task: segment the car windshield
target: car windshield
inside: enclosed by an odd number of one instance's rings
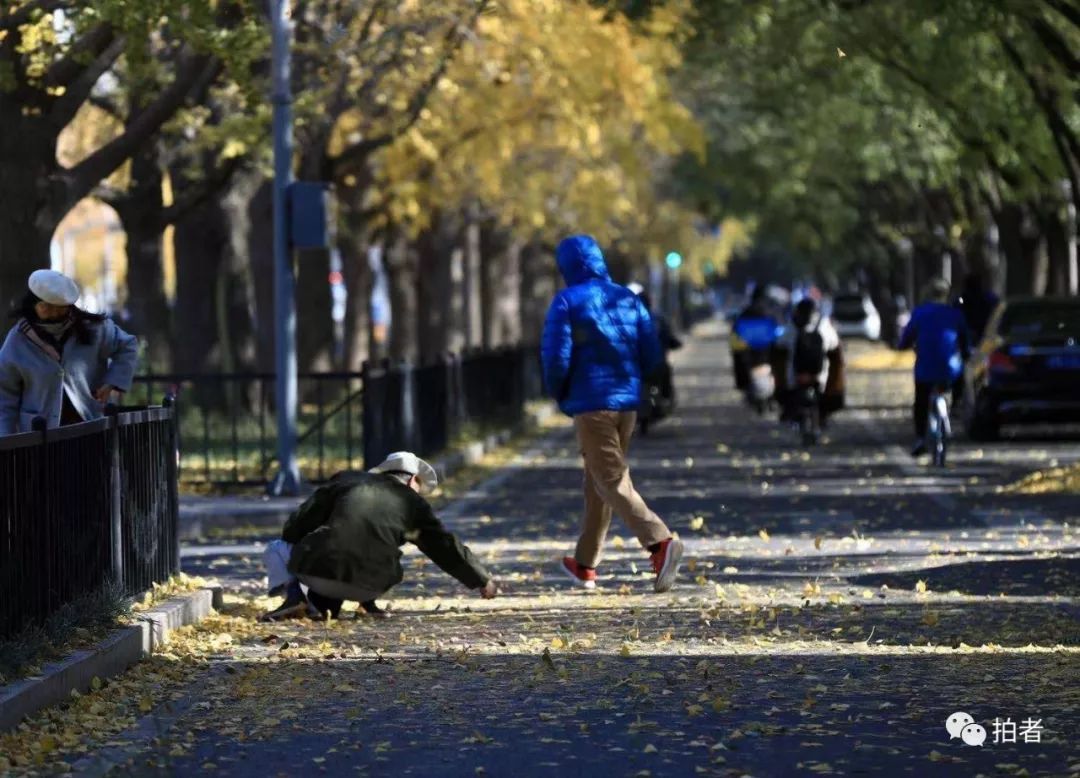
[[[1080,336],[1080,303],[1065,301],[1043,301],[1011,305],[1003,312],[999,330],[1000,335],[1017,337],[1064,334]]]
[[[862,297],[848,296],[835,298],[833,305],[833,315],[838,318],[849,320],[856,320],[864,318],[867,315]]]

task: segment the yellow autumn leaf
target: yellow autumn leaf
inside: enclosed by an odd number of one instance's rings
[[[766,541],[770,540],[770,535],[766,529],[763,528],[759,530],[758,535],[761,540]]]
[[[821,536],[817,536],[814,540],[815,549],[820,550],[822,546],[824,538]]]
[[[919,593],[927,593],[928,589],[926,582],[923,580],[918,580],[915,586],[915,591]]]
[[[551,648],[562,649],[566,647],[567,643],[563,638],[557,636],[552,639],[551,644]]]
[[[148,713],[151,709],[152,711],[153,703],[152,699],[148,696],[143,696],[139,701],[138,705],[140,712],[144,713]]]
[[[689,528],[694,531],[700,531],[704,528],[705,522],[703,517],[697,516],[692,519],[689,523]]]

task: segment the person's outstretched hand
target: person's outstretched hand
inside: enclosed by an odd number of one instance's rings
[[[498,593],[498,588],[493,578],[491,579],[483,587],[478,590],[481,597],[485,599],[492,599],[496,597]]]

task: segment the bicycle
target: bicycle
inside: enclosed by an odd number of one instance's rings
[[[931,392],[930,396],[926,437],[926,447],[931,456],[933,465],[937,467],[944,467],[946,463],[948,445],[951,438],[951,426],[948,399],[951,389],[945,386],[935,385]]]

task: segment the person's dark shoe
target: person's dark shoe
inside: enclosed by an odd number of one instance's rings
[[[651,554],[651,562],[656,575],[654,590],[658,593],[666,592],[672,588],[676,579],[684,550],[684,546],[681,540],[673,537],[661,542],[659,548]]]
[[[390,618],[390,613],[384,609],[380,608],[374,599],[360,604],[363,611],[370,616],[377,618]]]
[[[910,454],[913,458],[917,458],[927,453],[926,441],[920,438],[912,447],[910,450]]]
[[[315,612],[315,615],[308,614],[312,618],[324,620],[328,617],[336,620],[339,618],[343,600],[326,597],[318,593],[313,590],[309,589],[308,596],[308,600]]]
[[[287,588],[284,602],[277,608],[263,615],[258,621],[263,622],[274,622],[294,618],[300,618],[308,615],[311,608],[310,604],[303,594],[298,584],[293,583]]]
[[[563,558],[560,566],[564,573],[574,580],[585,589],[594,589],[596,586],[597,576],[595,568],[589,568],[581,565],[572,557],[567,557]]]

